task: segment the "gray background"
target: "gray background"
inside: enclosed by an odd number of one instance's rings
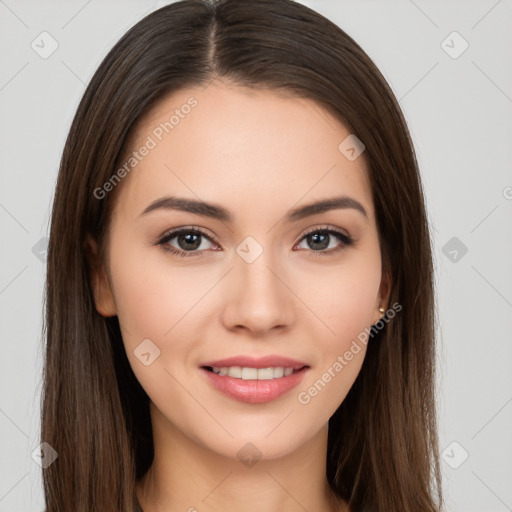
[[[434,242],[439,318],[439,415],[447,511],[512,511],[512,343],[512,229],[512,0],[450,1],[405,0],[385,1],[312,0],[304,2],[337,23],[365,49],[389,82],[401,104],[414,139],[425,186]],[[0,216],[1,238],[0,287],[0,511],[43,511],[40,467],[30,456],[39,443],[39,397],[41,389],[41,306],[44,282],[44,249],[51,202],[63,143],[79,100],[89,79],[109,49],[131,25],[165,2],[135,1],[32,1],[0,0]],[[46,30],[59,45],[54,53],[43,59],[38,52],[51,49],[51,39],[39,35]]]

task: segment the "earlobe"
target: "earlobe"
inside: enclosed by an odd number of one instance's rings
[[[88,234],[84,246],[89,265],[89,276],[94,298],[96,310],[104,317],[108,317],[115,316],[117,313],[114,299],[108,279],[103,264],[98,255],[98,249],[96,241]]]
[[[374,320],[374,324],[380,320],[385,315],[388,308],[389,300],[391,289],[391,279],[388,273],[383,273],[382,275],[377,304],[376,307],[376,311]]]
[[[113,295],[106,275],[102,266],[92,277],[93,281],[93,286],[96,309],[102,316],[107,317],[115,316],[117,313]]]

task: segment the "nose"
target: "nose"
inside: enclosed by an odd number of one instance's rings
[[[247,330],[253,335],[259,336],[267,334],[270,330],[283,330],[291,327],[294,319],[294,295],[289,286],[290,273],[283,269],[283,265],[278,265],[272,256],[270,250],[264,250],[256,260],[250,263],[237,255],[235,257],[234,267],[226,281],[224,309],[222,316],[223,323],[228,330]]]

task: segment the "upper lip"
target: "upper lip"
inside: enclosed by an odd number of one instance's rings
[[[218,367],[216,368],[237,366],[244,367],[260,368],[275,367],[291,367],[295,370],[301,369],[302,367],[307,366],[306,363],[286,357],[275,355],[271,355],[260,357],[255,357],[243,355],[239,355],[219,360],[211,361],[201,364],[202,367]]]

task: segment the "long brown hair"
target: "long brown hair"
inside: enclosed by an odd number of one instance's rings
[[[168,94],[186,87],[205,85],[216,76],[250,88],[288,92],[312,100],[327,109],[364,143],[376,215],[384,271],[391,277],[390,304],[399,303],[403,310],[371,339],[360,374],[345,399],[329,421],[326,477],[334,494],[348,502],[351,511],[430,512],[441,510],[442,500],[435,402],[435,317],[431,244],[418,165],[406,123],[392,91],[372,61],[351,37],[323,16],[292,0],[183,0],[157,10],[138,22],[117,42],[96,71],[81,100],[64,147],[54,199],[47,262],[44,333],[46,340],[41,415],[41,440],[50,444],[58,453],[58,459],[42,472],[47,512],[133,511],[135,507],[135,483],[152,464],[153,444],[147,396],[134,375],[127,360],[117,317],[105,318],[96,312],[84,242],[89,234],[99,243],[102,258],[115,192],[98,199],[94,192],[112,177],[138,120]]]

